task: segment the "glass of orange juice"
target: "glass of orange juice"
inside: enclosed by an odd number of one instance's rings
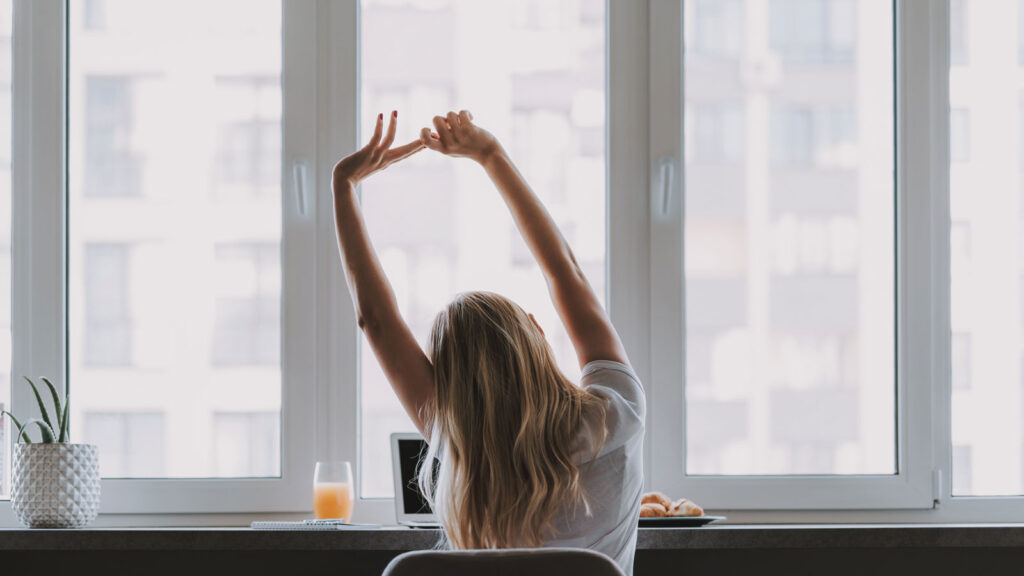
[[[354,496],[351,467],[349,461],[318,461],[315,466],[314,479],[313,507],[315,519],[341,519],[350,523],[354,502]]]

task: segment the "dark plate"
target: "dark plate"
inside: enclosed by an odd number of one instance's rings
[[[639,518],[639,527],[650,528],[689,527],[699,527],[717,521],[726,519],[726,517],[718,516],[696,516],[692,517],[665,517]]]

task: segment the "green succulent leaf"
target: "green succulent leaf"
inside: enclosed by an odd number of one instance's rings
[[[64,428],[63,415],[65,411],[62,408],[60,398],[56,388],[52,382],[46,377],[41,377],[41,379],[48,387],[54,403],[55,411],[55,415],[57,419],[56,427],[62,429]]]
[[[69,428],[68,424],[69,416],[69,408],[70,404],[69,399],[69,395],[66,395],[63,415],[61,419],[61,423],[59,433],[58,442],[69,442]]]
[[[27,420],[19,429],[18,434],[20,436],[26,435],[25,428],[33,424],[36,424],[40,430],[42,438],[42,443],[46,444],[55,442],[55,435],[52,427],[42,420],[35,418]]]
[[[0,412],[0,413],[5,414],[10,417],[12,421],[17,428],[19,432],[16,436],[20,435],[25,443],[32,443],[26,432],[23,432],[24,427],[18,419],[11,413],[8,411],[4,410]]]
[[[30,385],[32,389],[36,399],[44,422],[50,427],[51,436],[54,428],[54,427],[49,417],[47,410],[37,387],[33,381],[26,376],[25,379]]]

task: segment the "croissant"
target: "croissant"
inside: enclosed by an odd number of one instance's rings
[[[681,498],[673,503],[671,507],[668,510],[668,515],[673,516],[703,516],[704,512],[702,508],[696,504],[684,498]]]
[[[668,515],[666,508],[659,503],[653,502],[641,504],[640,515],[641,518],[650,517],[664,517]]]
[[[666,511],[670,510],[673,504],[672,500],[666,495],[660,492],[649,492],[642,495],[641,504],[656,503],[661,505]]]

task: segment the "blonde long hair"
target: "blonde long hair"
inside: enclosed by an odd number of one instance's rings
[[[435,319],[429,341],[436,393],[432,414],[428,415],[429,450],[423,464],[438,460],[437,468],[424,464],[419,471],[419,484],[443,526],[451,546],[456,549],[536,547],[555,532],[553,517],[561,510],[575,511],[580,503],[590,512],[572,454],[586,409],[597,409],[603,436],[605,404],[568,380],[557,367],[551,348],[528,314],[512,301],[492,292],[461,293]],[[594,448],[596,454],[604,440],[601,435]]]

